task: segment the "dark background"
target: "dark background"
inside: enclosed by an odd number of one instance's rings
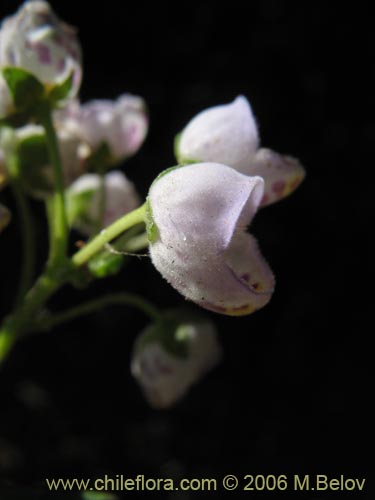
[[[248,96],[258,120],[263,145],[300,158],[308,174],[301,188],[287,200],[260,211],[252,228],[277,278],[277,289],[269,306],[252,316],[234,319],[211,314],[218,327],[225,354],[223,362],[170,411],[151,411],[128,373],[132,342],[147,321],[140,313],[118,307],[78,320],[49,334],[38,335],[18,345],[0,371],[0,464],[4,499],[61,498],[45,492],[44,477],[96,477],[119,474],[131,477],[141,473],[151,477],[221,477],[227,474],[321,474],[367,478],[367,492],[347,495],[351,498],[370,498],[370,479],[375,479],[371,457],[373,430],[370,402],[373,398],[371,334],[373,330],[370,243],[373,192],[374,84],[375,77],[373,16],[359,3],[347,8],[313,2],[259,1],[219,3],[214,1],[161,3],[157,2],[68,2],[51,2],[60,17],[78,27],[84,55],[84,78],[81,99],[114,98],[125,91],[144,96],[150,111],[150,132],[143,149],[124,167],[143,195],[158,172],[174,164],[172,145],[174,135],[199,111],[213,105],[229,102],[239,94]],[[97,284],[82,295],[92,297],[103,291],[137,290],[165,308],[183,301],[163,280],[147,259],[136,260],[117,277]],[[5,314],[11,303],[20,246],[16,220],[1,237],[1,307]],[[82,294],[65,288],[51,303],[55,310],[76,302]],[[46,227],[38,223],[39,257],[43,262]],[[0,17],[13,12],[20,2],[1,0]],[[288,498],[325,498],[324,494],[310,496],[288,490]],[[199,494],[163,494],[159,498],[190,499]],[[229,498],[247,498],[246,492],[228,493]],[[42,207],[35,205],[36,214],[42,218]],[[223,497],[224,491],[203,497]],[[278,492],[263,496],[278,499]],[[3,199],[12,207],[9,193]],[[327,497],[346,497],[341,492]],[[157,496],[143,493],[138,498]]]

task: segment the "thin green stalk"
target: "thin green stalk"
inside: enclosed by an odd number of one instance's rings
[[[51,243],[49,261],[50,266],[58,265],[65,261],[67,251],[68,239],[68,228],[65,203],[63,168],[60,155],[57,135],[53,123],[51,110],[47,104],[40,114],[40,120],[45,130],[48,149],[54,175],[55,193],[53,196],[54,215],[52,220],[53,226],[53,239]]]
[[[47,273],[42,275],[31,289],[26,295],[22,303],[12,316],[8,317],[5,321],[0,331],[0,362],[4,359],[10,350],[18,336],[20,334],[28,330],[33,321],[34,315],[48,299],[63,283],[63,279]]]
[[[11,181],[11,187],[17,206],[19,216],[22,244],[22,258],[21,271],[17,294],[15,303],[19,304],[22,300],[25,294],[31,285],[34,274],[35,256],[35,242],[34,225],[28,201],[21,189],[16,178]]]
[[[83,315],[86,315],[108,306],[113,305],[127,305],[139,309],[152,319],[157,321],[160,317],[160,313],[156,307],[138,295],[130,293],[119,293],[115,294],[111,294],[85,303],[63,312],[44,319],[34,325],[36,330],[48,330],[56,326],[73,320]]]
[[[146,208],[146,203],[140,207],[125,215],[109,226],[101,231],[95,238],[88,243],[72,257],[72,264],[78,267],[88,262],[96,253],[102,249],[105,244],[110,242],[126,230],[135,225],[145,220]]]

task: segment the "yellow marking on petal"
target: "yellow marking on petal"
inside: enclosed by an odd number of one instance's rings
[[[252,304],[248,304],[243,306],[231,308],[226,308],[224,314],[231,316],[242,316],[251,314],[256,311],[256,307]]]
[[[302,183],[303,179],[303,177],[299,176],[297,176],[289,183],[287,187],[288,187],[288,194],[292,192]]]

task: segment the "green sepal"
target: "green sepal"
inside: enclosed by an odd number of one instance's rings
[[[70,72],[72,73],[67,77],[65,81],[53,87],[48,94],[48,98],[52,106],[55,107],[57,103],[66,100],[71,92],[73,86],[74,76],[74,72]]]
[[[159,232],[156,224],[153,217],[152,209],[149,197],[147,197],[146,202],[146,230],[149,242],[153,243],[157,241],[159,237]],[[178,166],[173,166],[166,169],[160,173],[154,180],[151,185],[151,186],[163,177],[172,171],[182,167],[185,165],[176,165]]]
[[[146,230],[148,239],[150,243],[153,243],[158,240],[159,236],[159,232],[156,224],[154,221],[153,217],[152,210],[149,198],[147,196],[146,203]]]
[[[100,279],[117,274],[121,269],[124,262],[125,256],[120,254],[114,254],[108,251],[103,251],[94,256],[89,262],[88,265],[89,270],[92,276]]]
[[[33,75],[21,68],[15,67],[6,67],[2,69],[3,77],[7,84],[15,106],[18,111],[25,111],[37,105],[38,101],[40,101],[44,95],[45,91],[43,84]]]

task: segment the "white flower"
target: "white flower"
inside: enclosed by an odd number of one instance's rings
[[[230,166],[240,172],[251,176],[258,175],[264,178],[265,184],[265,195],[260,205],[267,205],[283,198],[295,190],[305,177],[305,170],[297,160],[287,156],[283,156],[268,149],[259,148],[259,139],[257,125],[249,103],[245,97],[239,96],[232,103],[213,107],[203,111],[193,118],[184,129],[176,141],[176,155],[179,163],[204,162],[216,162]]]
[[[205,308],[227,315],[242,315],[251,313],[267,304],[272,295],[274,286],[274,277],[268,265],[261,255],[255,239],[244,231],[255,215],[263,195],[263,178],[246,176],[227,166],[213,163],[202,163],[184,166],[164,172],[155,180],[150,189],[148,199],[150,209],[148,222],[150,243],[150,254],[154,265],[167,281],[188,299]]]
[[[110,154],[114,163],[117,163],[135,154],[142,144],[147,134],[148,126],[148,120],[145,103],[142,98],[128,94],[124,94],[115,101],[103,100],[98,100],[89,102],[83,105],[79,117],[79,121],[82,136],[94,151],[104,144],[108,146]]]

